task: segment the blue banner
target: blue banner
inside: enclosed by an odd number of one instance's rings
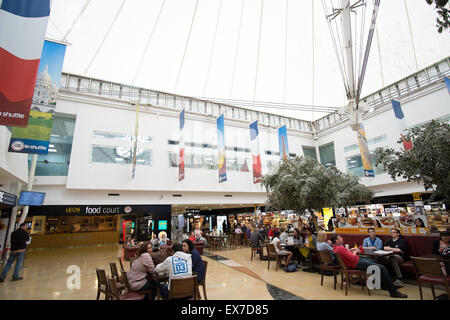
[[[288,141],[286,125],[284,125],[278,129],[278,133],[279,147],[280,158],[283,160],[288,160],[289,158],[289,154]]]
[[[63,150],[52,149],[48,149],[51,131],[52,131],[53,120],[56,109],[57,98],[63,64],[66,48],[64,44],[57,43],[45,40],[39,66],[33,98],[28,123],[26,127],[14,127],[11,134],[11,139],[8,152],[15,152],[47,155],[48,151],[53,152],[59,152]]]
[[[225,142],[224,135],[224,115],[221,115],[217,120],[218,145],[218,157],[219,179],[219,183],[226,181],[227,181],[226,166]]]
[[[447,86],[447,88],[450,95],[450,78],[446,77],[444,77],[444,80]]]

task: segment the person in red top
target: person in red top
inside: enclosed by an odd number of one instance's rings
[[[362,258],[357,255],[361,252],[357,248],[353,248],[350,250],[344,247],[344,240],[341,236],[337,235],[333,235],[330,239],[333,244],[333,250],[335,254],[339,254],[341,256],[342,260],[347,267],[351,269],[361,270],[365,271],[369,266],[374,265],[378,266],[380,270],[381,280],[381,288],[385,290],[389,291],[391,297],[400,298],[407,298],[408,296],[400,292],[395,288],[389,275],[389,273],[386,267],[382,265],[377,263],[373,259]]]
[[[273,226],[272,225],[268,233],[268,237],[274,237],[274,235],[275,231],[279,230]]]

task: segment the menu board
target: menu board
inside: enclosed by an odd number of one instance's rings
[[[427,216],[423,215],[410,215],[406,215],[397,217],[358,217],[354,215],[351,215],[347,218],[342,217],[338,219],[333,218],[333,223],[336,233],[367,233],[367,229],[370,227],[375,228],[376,232],[382,234],[388,234],[392,228],[396,228],[400,229],[402,234],[429,234],[429,226]]]

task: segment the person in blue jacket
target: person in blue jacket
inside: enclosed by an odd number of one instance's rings
[[[202,259],[199,252],[195,249],[193,242],[189,239],[186,239],[182,241],[182,246],[183,252],[192,254],[191,255],[192,261],[192,271],[196,273],[197,275],[197,282],[202,282],[205,276],[205,270]]]

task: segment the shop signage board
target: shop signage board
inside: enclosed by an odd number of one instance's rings
[[[413,235],[426,234],[430,233],[427,216],[423,215],[404,215],[397,217],[376,217],[372,218],[366,217],[359,217],[351,216],[347,218],[341,217],[339,220],[335,218],[332,219],[336,233],[360,233],[367,234],[367,229],[370,227],[375,228],[376,232],[380,234],[389,234],[391,229],[396,228],[400,229],[402,234]]]
[[[123,214],[130,215],[137,215],[150,214],[156,216],[164,216],[171,213],[171,205],[69,205],[65,206],[53,205],[48,206],[30,207],[29,215],[56,216],[103,216]]]
[[[17,196],[6,192],[4,191],[0,191],[0,203],[11,206],[15,206],[17,201]]]

